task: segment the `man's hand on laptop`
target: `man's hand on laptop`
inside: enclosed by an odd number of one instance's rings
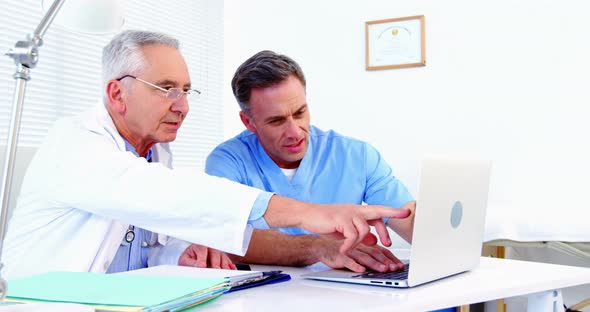
[[[381,218],[407,218],[412,212],[408,209],[394,209],[390,207],[375,205],[329,204],[315,204],[302,202],[278,195],[273,195],[270,199],[264,217],[270,227],[299,227],[316,234],[333,239],[341,239],[340,253],[345,254],[355,246],[361,243],[370,244],[375,244],[376,240],[374,235],[369,233],[370,225],[374,226],[378,236],[384,246],[390,246],[391,242],[387,229]]]
[[[378,245],[372,246],[370,245],[360,244],[345,254],[340,253],[339,249],[341,242],[333,240],[319,239],[313,243],[312,252],[316,254],[315,257],[328,266],[335,269],[346,268],[352,271],[360,273],[364,272],[368,269],[380,272],[394,271],[399,270],[404,268],[404,264],[387,249]]]
[[[264,218],[270,227],[299,227],[311,232],[333,239],[342,239],[342,244],[339,251],[345,255],[355,246],[361,243],[372,244],[376,242],[374,235],[369,232],[370,226],[374,226],[381,242],[385,246],[391,246],[389,234],[381,218],[407,218],[412,212],[406,208],[394,209],[390,207],[375,205],[331,204],[315,204],[301,202],[278,195],[273,195],[270,200]]]
[[[341,240],[341,244],[339,250],[343,255],[347,255],[356,245],[363,243],[369,245],[375,245],[377,241],[376,237],[370,231],[370,226],[374,226],[379,239],[384,246],[391,246],[391,241],[387,229],[381,218],[383,217],[392,218],[405,218],[409,216],[411,212],[407,209],[393,209],[390,207],[374,205],[332,204],[327,205],[319,205],[312,211],[316,217],[306,217],[301,227],[311,232],[316,233],[328,238]]]

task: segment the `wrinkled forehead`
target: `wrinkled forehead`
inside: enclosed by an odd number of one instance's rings
[[[182,84],[190,83],[190,77],[187,64],[184,58],[179,50],[175,48],[158,44],[144,45],[141,50],[144,61],[140,74],[149,79],[156,80],[164,80],[175,81]]]
[[[290,115],[298,111],[301,107],[306,105],[306,96],[305,89],[298,79],[294,78],[288,78],[280,83],[269,86],[268,87],[252,89],[250,100],[251,112],[259,117],[280,116]]]

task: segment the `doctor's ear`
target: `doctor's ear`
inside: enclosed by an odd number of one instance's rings
[[[114,110],[119,113],[124,113],[126,110],[126,103],[125,96],[123,88],[125,87],[122,82],[115,80],[109,80],[106,86],[106,94],[109,106]]]
[[[254,133],[256,133],[256,129],[251,118],[243,111],[240,111],[239,115],[242,122],[248,130],[249,130]]]

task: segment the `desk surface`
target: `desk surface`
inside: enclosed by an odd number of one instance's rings
[[[198,307],[198,311],[294,311],[301,312],[330,310],[335,311],[425,311],[522,295],[590,283],[590,268],[584,268],[511,260],[489,258],[482,258],[479,267],[475,270],[409,289],[395,289],[376,286],[357,285],[301,279],[300,275],[308,272],[326,269],[324,265],[316,265],[304,268],[265,266],[254,265],[252,270],[275,270],[280,269],[292,275],[291,281],[244,290],[224,295],[210,303]]]

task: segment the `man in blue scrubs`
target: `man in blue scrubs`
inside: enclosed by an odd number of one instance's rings
[[[233,92],[241,108],[240,117],[247,130],[218,146],[208,157],[206,165],[207,173],[305,202],[328,204],[344,203],[385,205],[394,208],[409,208],[412,212],[411,216],[402,220],[389,219],[386,223],[405,240],[411,242],[415,202],[404,185],[392,175],[392,170],[376,149],[365,142],[342,135],[333,131],[323,131],[310,124],[309,104],[306,99],[306,83],[304,75],[298,64],[289,57],[269,51],[261,51],[244,62],[237,70],[232,81]],[[379,271],[403,269],[403,264],[388,250],[380,246],[360,245],[345,255],[338,252],[338,242],[319,237],[299,228],[256,229],[245,257],[233,257],[234,261],[265,264],[292,265],[307,265],[320,261],[333,268],[346,268],[362,273],[367,268]]]

